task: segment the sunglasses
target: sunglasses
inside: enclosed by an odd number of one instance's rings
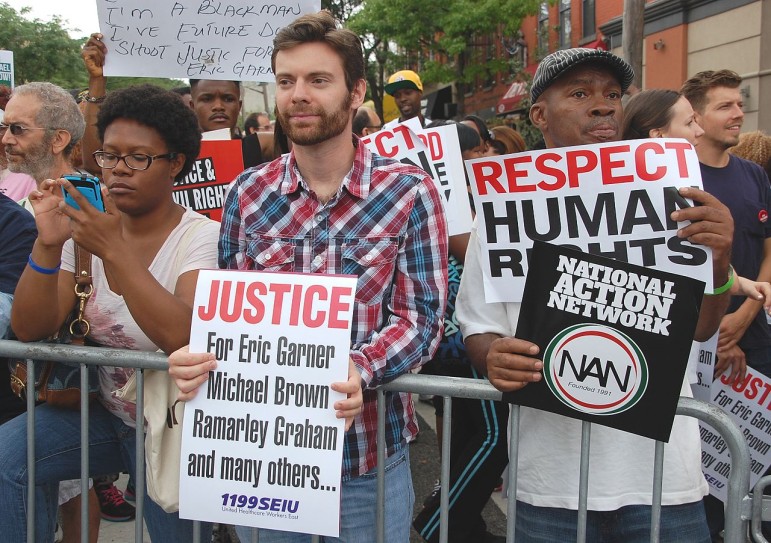
[[[0,137],[5,135],[6,131],[10,130],[11,134],[14,136],[21,136],[25,131],[32,130],[57,130],[53,128],[43,127],[26,127],[18,123],[9,123],[11,124],[0,123]]]

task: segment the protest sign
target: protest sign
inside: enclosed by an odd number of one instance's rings
[[[543,379],[503,396],[506,401],[600,424],[662,441],[668,441],[694,334],[704,286],[701,281],[536,241],[532,249],[530,270],[538,270],[528,275],[515,337],[538,344],[543,362]]]
[[[717,349],[718,331],[712,337],[703,342],[694,342],[689,360],[689,374],[693,368],[692,375],[689,375],[689,381],[691,385],[694,398],[707,402],[711,402],[711,387],[713,380],[714,369],[717,359]]]
[[[191,2],[164,0],[97,0],[100,30],[108,49],[104,70],[105,76],[126,76],[186,78],[273,82],[274,76],[270,64],[274,38],[278,31],[303,14],[320,11],[320,0],[299,0],[292,2],[257,2],[242,0],[198,0]]]
[[[534,239],[574,247],[583,251],[695,278],[705,282],[707,291],[712,291],[711,250],[677,237],[677,228],[685,226],[670,219],[671,211],[692,205],[678,194],[677,188],[685,186],[701,187],[700,166],[692,145],[680,139],[648,139],[562,148],[471,160],[466,162],[476,207],[479,239],[481,243],[485,295],[487,303],[520,301],[528,268],[528,255]]]
[[[14,67],[13,52],[6,50],[0,50],[0,85],[4,85],[14,89]]]
[[[450,236],[467,233],[471,230],[472,218],[459,142],[456,127],[452,125],[423,129],[418,118],[413,118],[389,130],[384,129],[361,140],[373,153],[419,167],[431,176],[438,190],[443,196],[443,202],[448,224],[448,232]]]
[[[726,413],[740,429],[745,437],[750,451],[750,488],[752,488],[771,465],[771,380],[753,368],[748,367],[744,379],[738,380],[731,385],[727,384],[730,372],[726,372],[712,383],[712,402]],[[722,501],[726,500],[727,484],[731,466],[727,445],[718,432],[706,423],[700,422],[700,429],[702,441],[702,469],[710,488],[710,493]]]
[[[242,145],[240,140],[225,140],[223,141],[202,141],[199,156],[194,163],[192,171],[179,181],[175,181],[172,195],[174,200],[178,204],[198,212],[216,221],[221,221],[222,211],[229,184],[244,170],[242,155]]]
[[[351,324],[357,277],[219,270],[206,270],[199,272],[191,331],[190,352],[214,352],[219,364],[193,400],[185,405],[180,470],[180,517],[186,518],[338,537],[344,421],[335,417],[334,403],[345,396],[330,389],[329,384],[348,380]]]

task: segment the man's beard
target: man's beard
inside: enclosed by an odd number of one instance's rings
[[[15,161],[6,155],[8,159],[8,168],[11,172],[27,174],[37,181],[38,183],[45,179],[60,175],[67,172],[53,172],[51,171],[55,162],[55,157],[50,149],[50,141],[43,141],[40,145],[30,150],[23,157],[16,156],[17,159],[21,157],[22,161]],[[8,149],[6,146],[6,153]]]
[[[352,97],[349,92],[344,102],[338,110],[330,113],[322,109],[308,111],[301,109],[301,111],[321,116],[315,127],[304,127],[300,128],[292,125],[290,121],[290,113],[279,111],[278,116],[285,133],[290,141],[294,144],[304,146],[316,145],[339,135],[345,131],[350,120]]]

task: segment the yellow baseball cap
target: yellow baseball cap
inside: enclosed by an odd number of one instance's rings
[[[409,88],[423,92],[423,86],[420,78],[417,73],[411,70],[402,70],[393,74],[389,79],[384,89],[388,94],[393,95],[397,90]]]

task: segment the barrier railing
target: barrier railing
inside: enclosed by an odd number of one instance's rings
[[[717,407],[689,398],[680,398],[677,411],[679,415],[692,416],[707,423],[719,432],[728,445],[732,463],[728,484],[725,512],[725,543],[739,543],[745,540],[749,518],[757,519],[752,509],[762,508],[762,500],[748,495],[750,462],[749,450],[739,428]],[[377,503],[378,543],[384,542],[384,504],[385,426],[384,393],[388,391],[438,395],[443,397],[444,408],[442,458],[449,459],[453,397],[489,400],[501,400],[501,393],[485,381],[460,378],[407,374],[378,389],[378,484]],[[86,370],[87,365],[132,367],[137,369],[137,421],[144,418],[143,392],[144,388],[143,369],[167,370],[167,358],[162,354],[116,349],[82,347],[0,340],[0,357],[59,361],[79,364],[81,369],[81,388],[85,390]],[[586,542],[588,470],[591,438],[591,423],[582,424],[582,438],[578,522],[578,543]],[[28,450],[27,454],[29,489],[27,516],[27,541],[35,542],[34,509],[35,468],[34,455],[34,407],[32,398],[28,398]],[[143,542],[144,476],[144,438],[141,424],[137,428],[136,455],[136,517],[135,542]],[[658,542],[661,505],[662,473],[664,444],[656,441],[651,524],[651,542]],[[87,492],[88,452],[88,395],[82,393],[81,398],[81,487],[85,496]],[[449,462],[442,461],[440,480],[440,542],[447,543],[448,512]],[[517,439],[509,439],[509,488],[512,495],[516,493]],[[507,542],[515,541],[516,499],[508,501]],[[81,525],[81,541],[88,542],[88,500],[82,500]],[[519,431],[519,406],[512,406],[508,434],[515,437]],[[30,367],[27,387],[32,387],[33,371]],[[196,529],[194,543],[200,542],[200,535]],[[254,530],[252,541],[258,541]]]

